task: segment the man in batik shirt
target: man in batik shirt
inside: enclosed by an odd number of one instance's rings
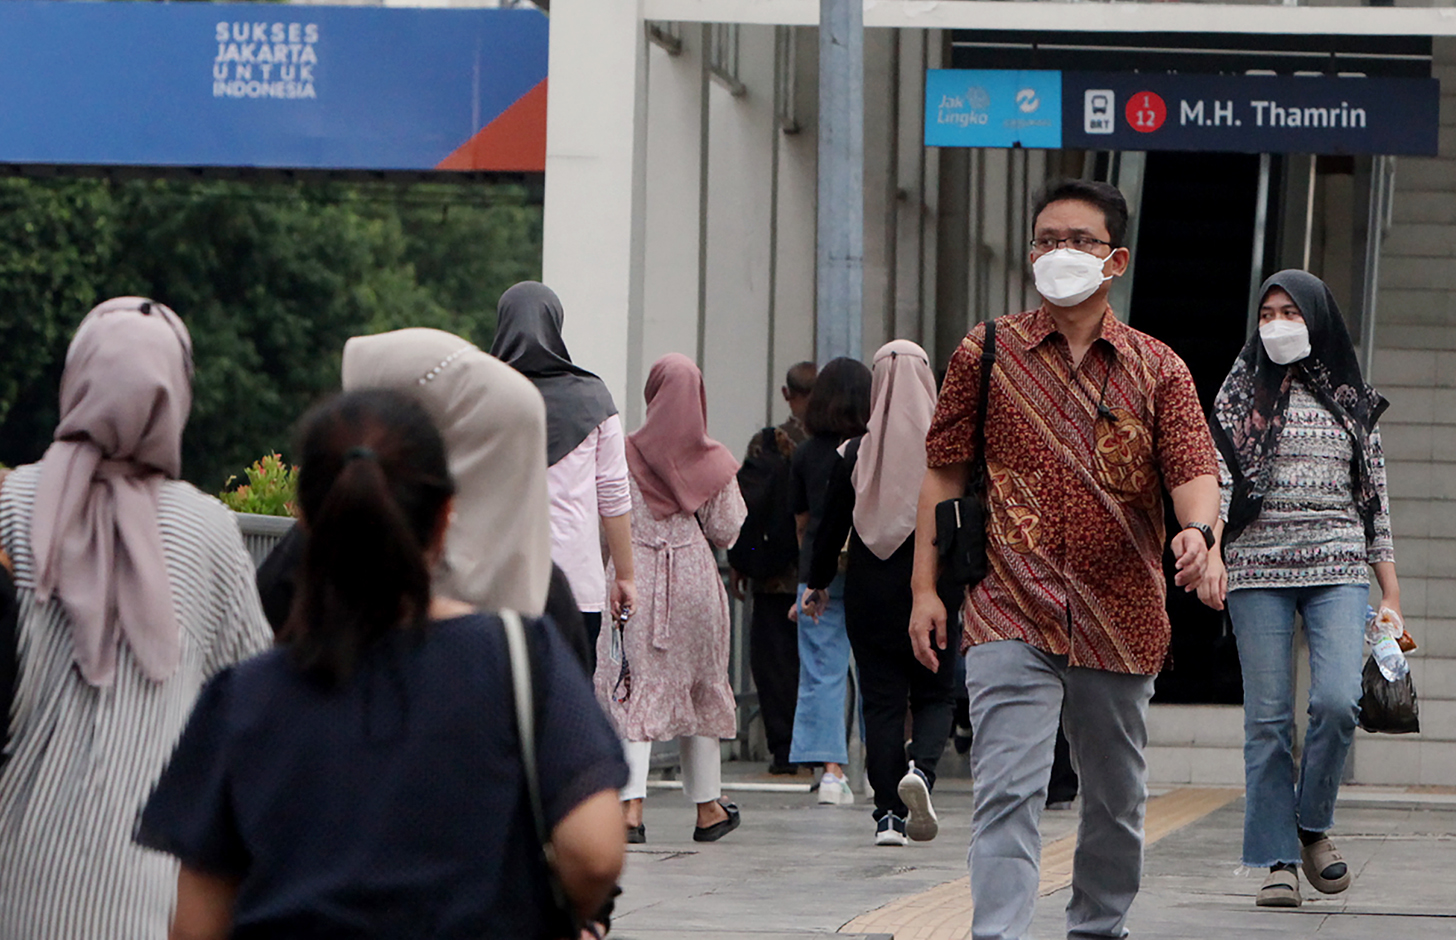
[[[1170,625],[1165,609],[1163,490],[1170,492],[1181,529],[1172,538],[1179,587],[1193,591],[1201,579],[1219,506],[1215,451],[1187,366],[1167,346],[1117,320],[1107,301],[1111,280],[1128,270],[1126,202],[1111,185],[1075,180],[1052,185],[1036,204],[1030,257],[1042,306],[997,320],[985,432],[988,477],[987,576],[966,595],[962,638],[974,736],[970,760],[976,785],[970,858],[974,940],[1020,940],[1028,936],[1038,884],[1040,811],[1045,799],[1060,716],[1082,783],[1081,819],[1067,919],[1068,938],[1123,938],[1128,910],[1139,888],[1142,864],[1147,706],[1169,646]],[[967,336],[952,358],[927,443],[928,472],[920,495],[911,635],[919,661],[934,669],[936,647],[946,643],[946,609],[936,594],[935,505],[965,492],[974,453],[985,326],[979,325]]]

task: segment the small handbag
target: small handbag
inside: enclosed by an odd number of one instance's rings
[[[980,360],[980,386],[975,433],[976,454],[966,492],[960,497],[942,501],[935,506],[936,544],[940,563],[937,590],[942,597],[962,595],[965,589],[973,587],[983,579],[987,571],[986,528],[988,515],[985,446],[985,429],[990,389],[990,376],[995,359],[995,320],[986,323],[985,341]]]
[[[559,878],[540,791],[536,756],[535,705],[529,649],[524,627],[519,614],[511,610],[500,610],[499,615],[503,625],[509,650],[514,707],[521,752],[522,767],[537,837],[547,868],[553,909],[550,913],[552,927],[561,937],[577,938],[582,926]]]

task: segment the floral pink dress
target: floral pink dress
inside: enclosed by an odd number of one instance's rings
[[[710,543],[727,549],[736,539],[747,512],[734,478],[694,514],[678,513],[661,520],[652,516],[634,479],[631,483],[633,555],[638,604],[623,633],[623,647],[631,672],[631,691],[625,702],[618,703],[620,662],[611,656],[613,626],[604,623],[597,649],[596,692],[625,741],[667,741],[681,736],[736,737],[735,701],[729,682],[730,625],[728,599]],[[614,571],[608,567],[608,584],[614,579]]]

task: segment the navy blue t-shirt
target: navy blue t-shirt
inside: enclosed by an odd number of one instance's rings
[[[139,819],[136,841],[176,856],[191,869],[239,880],[233,938],[452,937],[544,937],[551,896],[522,776],[505,637],[497,617],[472,614],[393,635],[371,650],[346,687],[330,691],[308,680],[279,648],[222,671],[204,687],[173,756]],[[527,622],[533,638],[539,778],[548,825],[553,827],[587,796],[624,785],[628,773],[618,740],[584,673],[554,629]]]

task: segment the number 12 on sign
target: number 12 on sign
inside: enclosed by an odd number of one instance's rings
[[[1135,131],[1142,133],[1150,133],[1159,129],[1166,122],[1167,110],[1164,100],[1156,93],[1149,91],[1143,91],[1130,96],[1125,109],[1125,115],[1128,122]]]

